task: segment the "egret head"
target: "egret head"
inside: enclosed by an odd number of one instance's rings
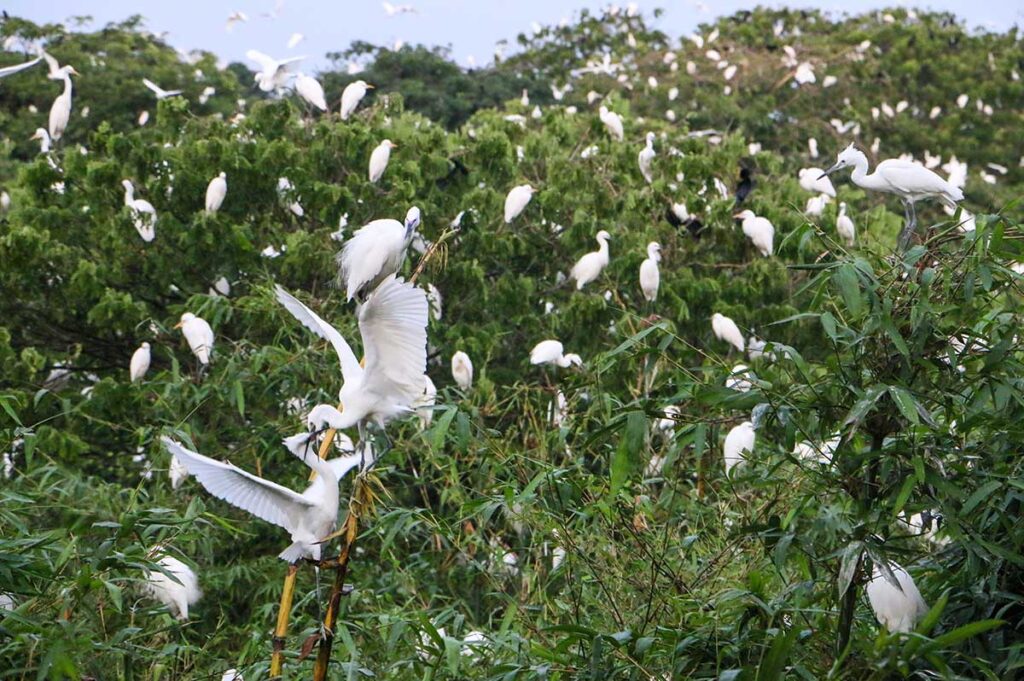
[[[381,142],[381,146],[385,146],[389,148],[390,149],[396,148],[399,146],[398,145],[394,143],[389,139],[386,139]]]
[[[128,191],[133,191],[134,187],[131,181],[127,179],[123,179],[121,185],[122,183],[123,188]]]
[[[45,139],[49,137],[48,131],[43,128],[37,128],[30,140],[41,140]]]
[[[656,137],[655,133],[649,131],[646,135],[646,142],[648,146],[653,146],[655,141]]]
[[[648,256],[652,259],[656,260],[660,260],[661,245],[657,242],[650,242],[647,247]]]
[[[577,353],[564,354],[560,363],[563,367],[568,367],[573,366],[582,367],[583,365],[582,359]]]
[[[221,179],[226,179],[226,172],[221,171],[218,176]]]
[[[189,312],[186,312],[181,315],[180,320],[178,324],[176,324],[174,328],[180,328],[189,322],[196,318],[194,314]]]
[[[837,171],[856,164],[857,160],[863,157],[863,152],[859,151],[852,143],[838,155],[836,163],[821,174],[818,179],[823,178]]]
[[[602,105],[599,109],[600,116],[604,116],[608,114],[608,110],[606,106]]]
[[[363,80],[356,80],[353,84],[364,89],[374,89],[374,86],[367,83]]]
[[[407,212],[405,219],[406,236],[411,236],[413,232],[417,229],[421,221],[420,210],[417,206],[412,206]]]
[[[745,209],[739,213],[733,215],[733,217],[740,220],[744,220],[751,219],[755,217],[755,215],[753,211],[749,209]]]
[[[144,342],[141,344],[141,348],[148,350],[150,349],[150,345],[148,342]]]
[[[602,229],[597,233],[596,238],[599,242],[604,241],[610,240],[610,235],[607,231]]]

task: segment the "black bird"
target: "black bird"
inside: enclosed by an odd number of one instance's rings
[[[740,178],[735,191],[735,199],[734,208],[740,206],[747,197],[753,190],[756,184],[752,177],[752,171],[746,167],[741,167],[740,172]]]
[[[685,219],[680,219],[671,206],[666,209],[665,218],[668,223],[678,230],[684,226],[695,239],[700,239],[700,234],[704,228],[703,224],[699,219],[694,216],[690,216]]]

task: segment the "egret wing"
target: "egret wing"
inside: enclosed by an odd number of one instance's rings
[[[411,405],[423,390],[423,375],[426,369],[426,328],[428,321],[428,306],[425,291],[391,274],[378,286],[359,310],[359,322],[366,364],[364,385],[381,395],[392,395],[397,403]]]
[[[353,453],[348,455],[336,457],[327,462],[336,478],[340,481],[351,470],[359,466],[362,458],[359,453]]]
[[[297,492],[246,472],[229,463],[217,461],[186,448],[168,437],[162,437],[162,443],[212,495],[254,515],[259,518],[289,531],[293,531],[294,519],[313,508],[314,504]]]
[[[947,190],[948,184],[937,174],[918,163],[896,159],[890,159],[879,164],[876,171],[891,185],[901,190],[912,194],[933,193],[940,193]]]
[[[37,57],[37,58],[28,62],[7,67],[0,69],[0,78],[6,77],[14,74],[31,67],[38,63],[41,59]]]
[[[142,81],[144,85],[158,96],[164,93],[163,88],[161,88],[151,81],[149,79],[143,78]]]
[[[42,57],[47,63],[49,72],[48,73],[48,77],[50,78],[54,77],[60,68],[58,61],[43,49],[40,53]]]
[[[279,285],[274,288],[277,300],[304,326],[318,336],[331,342],[339,358],[344,381],[346,382],[360,375],[362,369],[351,348],[338,331]]]
[[[294,73],[298,65],[298,63],[306,58],[305,56],[301,56],[297,57],[290,57],[276,62],[278,69],[290,73]]]
[[[278,66],[278,62],[267,55],[254,49],[250,49],[246,53],[247,58],[261,65],[261,70],[269,74],[271,74],[277,70]]]

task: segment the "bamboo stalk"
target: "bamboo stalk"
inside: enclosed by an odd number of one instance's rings
[[[324,630],[319,647],[313,675],[314,681],[326,681],[333,644],[335,627],[340,606],[340,599],[344,592],[344,585],[348,570],[349,560],[358,532],[358,515],[351,509],[345,522],[346,536],[345,543],[339,556],[333,585],[324,621]]]

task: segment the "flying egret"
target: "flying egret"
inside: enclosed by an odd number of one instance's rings
[[[145,86],[155,94],[157,100],[161,100],[182,94],[182,90],[165,90],[146,78],[143,78],[142,81]]]
[[[146,242],[151,242],[155,237],[155,228],[157,221],[157,215],[154,206],[148,201],[144,199],[135,199],[134,194],[134,186],[130,180],[126,179],[121,182],[125,192],[124,203],[130,210],[134,226],[141,237]]]
[[[468,390],[472,386],[474,370],[472,361],[466,353],[462,351],[458,351],[451,357],[451,371],[453,378],[460,389],[464,391]]]
[[[40,154],[48,154],[51,148],[51,139],[48,131],[44,128],[37,128],[30,140],[40,140]]]
[[[599,116],[601,121],[608,130],[612,137],[621,142],[624,138],[624,131],[622,119],[617,113],[610,111],[605,106],[601,106],[599,110]]]
[[[394,5],[389,2],[385,1],[381,3],[384,10],[389,17],[409,13],[416,13],[416,9],[410,4]]]
[[[934,197],[951,207],[964,198],[962,191],[919,163],[894,159],[889,159],[878,164],[873,173],[868,174],[868,158],[851,143],[837,158],[837,162],[821,174],[825,176],[853,165],[852,182],[865,189],[896,194],[904,202],[906,223],[898,238],[898,248],[903,251],[909,243],[916,226],[915,202]]]
[[[404,262],[407,249],[420,222],[420,210],[414,205],[407,211],[404,224],[392,219],[380,219],[372,221],[357,230],[345,244],[336,259],[339,266],[339,278],[346,288],[347,300],[363,298],[389,276],[398,272]]]
[[[431,425],[433,417],[433,408],[436,402],[437,389],[433,382],[428,375],[424,374],[424,388],[423,392],[412,405],[415,409],[419,420],[420,431],[427,429]]]
[[[150,344],[144,341],[135,351],[131,357],[129,371],[131,382],[136,382],[142,380],[150,367],[151,355]]]
[[[0,79],[13,75],[23,70],[30,68],[40,62],[41,57],[36,57],[38,58],[19,64],[0,68]]]
[[[647,257],[641,264],[639,274],[640,285],[645,299],[649,302],[653,302],[656,300],[660,284],[660,278],[659,263],[661,260],[661,245],[657,242],[650,242],[647,247]]]
[[[825,194],[834,198],[836,197],[836,191],[830,179],[824,173],[821,168],[803,168],[798,172],[800,186],[805,190],[817,194]]]
[[[206,191],[205,202],[205,209],[208,214],[216,213],[220,208],[226,196],[227,191],[226,172],[220,172],[218,176],[212,179],[209,183]]]
[[[248,17],[244,12],[238,11],[234,11],[228,18],[226,22],[225,29],[228,32],[232,32],[235,24],[248,21]]]
[[[524,211],[526,207],[530,202],[533,194],[536,190],[529,184],[524,184],[513,187],[509,192],[506,197],[504,205],[504,219],[506,224],[510,223]]]
[[[560,341],[553,339],[540,341],[531,351],[530,356],[530,365],[553,364],[563,368],[567,368],[573,366],[582,366],[582,359],[577,353],[564,353],[563,345]]]
[[[848,248],[853,247],[855,240],[855,227],[851,218],[846,214],[847,206],[846,202],[840,202],[839,207],[839,213],[836,220],[836,224],[837,232],[844,241]]]
[[[751,421],[744,421],[730,430],[726,437],[723,448],[726,475],[730,474],[732,469],[737,465],[745,463],[747,458],[744,453],[753,453],[756,438],[754,426]]]
[[[744,338],[737,325],[732,319],[719,313],[714,313],[711,317],[713,334],[719,339],[726,341],[742,353],[745,348]]]
[[[647,183],[650,184],[653,182],[653,178],[651,168],[653,160],[656,155],[654,148],[655,134],[649,131],[646,136],[646,146],[639,152],[638,159],[638,164],[642,175]]]
[[[600,230],[596,236],[599,247],[597,251],[590,252],[584,255],[576,262],[571,270],[569,278],[576,282],[576,289],[580,290],[587,284],[595,280],[609,263],[609,256],[608,243],[610,236],[606,230]]]
[[[908,633],[914,629],[918,621],[927,613],[929,609],[912,578],[902,567],[895,563],[890,563],[889,567],[899,586],[892,584],[884,575],[878,566],[874,566],[872,576],[866,587],[866,593],[877,620],[891,633],[901,632]]]
[[[296,74],[295,89],[298,95],[305,101],[323,112],[328,109],[322,85],[314,78],[300,72]]]
[[[357,80],[346,86],[342,93],[340,114],[342,120],[347,120],[357,107],[366,94],[368,89],[372,89],[375,87],[362,80]]]
[[[72,66],[68,65],[61,68],[59,72],[63,80],[64,88],[62,92],[54,101],[50,109],[48,127],[49,135],[53,141],[60,140],[69,122],[72,104],[72,86],[71,75],[79,75]]]
[[[324,461],[314,452],[303,450],[296,452],[317,475],[302,494],[271,481],[251,474],[229,463],[218,461],[186,448],[165,436],[160,439],[167,451],[181,460],[210,494],[265,521],[287,530],[293,542],[278,557],[289,563],[295,563],[306,556],[318,562],[321,555],[321,543],[334,529],[337,521],[339,501],[338,482],[361,462],[359,454],[351,454]]]
[[[194,605],[202,595],[195,572],[187,565],[176,558],[159,552],[159,546],[150,552],[160,556],[155,562],[169,574],[158,570],[146,571],[144,589],[148,594],[168,607],[176,619],[183,621],[188,619],[190,605]]]
[[[773,247],[774,227],[768,219],[760,216],[756,216],[752,210],[746,209],[732,217],[742,220],[742,230],[762,256],[767,257],[773,255]]]
[[[371,183],[375,183],[381,178],[387,167],[392,149],[398,146],[389,139],[384,139],[378,146],[374,148],[370,156],[368,177]]]
[[[340,431],[357,425],[362,445],[365,425],[372,420],[382,429],[388,421],[410,412],[414,403],[423,394],[426,365],[426,329],[428,321],[428,306],[425,293],[422,289],[391,274],[380,283],[356,310],[365,359],[365,369],[357,360],[351,348],[339,332],[280,286],[275,287],[276,298],[301,324],[321,338],[330,341],[339,359],[343,382],[339,395],[341,411],[327,405],[321,405],[331,428]]]
[[[272,92],[284,88],[294,74],[298,63],[303,60],[304,56],[276,60],[256,50],[250,50],[246,52],[247,58],[259,64],[262,69],[254,74],[254,80],[263,92]]]
[[[203,319],[190,312],[185,312],[181,316],[178,324],[173,328],[180,328],[191,350],[201,365],[209,365],[214,344],[214,333],[210,325]]]
[[[40,49],[38,52],[47,63],[48,71],[47,78],[53,80],[62,80],[64,76],[63,72],[63,68],[55,58],[44,50]]]

